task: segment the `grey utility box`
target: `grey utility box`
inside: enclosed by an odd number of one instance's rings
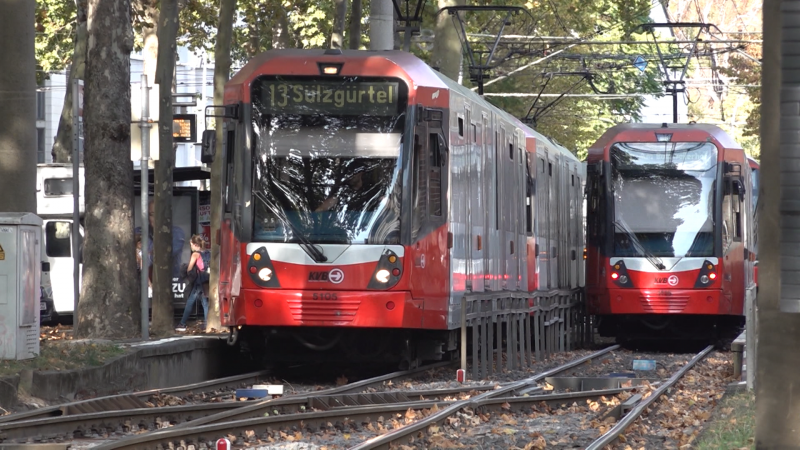
[[[42,219],[33,213],[0,213],[0,360],[19,360],[33,358],[39,354],[39,316],[41,289],[40,285],[41,273],[41,247]]]

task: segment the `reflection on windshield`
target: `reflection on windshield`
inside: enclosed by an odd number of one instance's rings
[[[355,113],[351,104],[346,114],[313,114],[308,105],[304,105],[300,114],[265,114],[268,108],[261,108],[258,95],[254,95],[253,123],[255,168],[253,186],[256,197],[254,220],[254,240],[285,242],[399,244],[400,190],[399,160],[405,116],[402,112],[389,116],[363,115]]]
[[[714,196],[717,161],[717,148],[711,143],[667,143],[616,143],[611,150],[615,221],[625,224],[628,232],[616,230],[614,255],[619,256],[660,257],[714,256]]]

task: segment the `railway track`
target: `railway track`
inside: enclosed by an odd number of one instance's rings
[[[518,413],[519,422],[523,421],[527,412],[533,408],[540,410],[554,406],[554,410],[545,412],[542,416],[549,416],[560,422],[560,427],[570,427],[569,423],[557,411],[572,408],[578,410],[577,415],[592,416],[602,422],[615,424],[598,437],[586,440],[585,445],[580,438],[586,436],[573,437],[572,447],[600,450],[616,442],[626,429],[645,413],[661,396],[665,394],[690,370],[713,350],[713,346],[709,346],[696,355],[666,380],[654,382],[648,386],[656,389],[650,391],[642,390],[643,394],[630,394],[642,386],[631,386],[623,388],[510,398],[494,397],[489,393],[480,395],[464,401],[454,403],[438,412],[406,426],[368,439],[347,448],[354,450],[388,449],[401,444],[409,444],[416,448],[427,448],[436,443],[430,438],[431,430],[438,430],[445,421],[459,414],[465,417],[480,417],[487,413],[510,414]],[[626,393],[623,401],[606,401],[604,406],[597,409],[578,407],[583,403],[590,401],[606,400]],[[537,432],[525,436],[529,443],[534,438],[543,438]],[[508,423],[518,423],[513,417],[504,419]],[[495,430],[502,429],[502,425],[489,426]],[[530,422],[542,422],[540,417]],[[588,433],[595,433],[595,429],[590,429]],[[573,424],[589,422],[585,420]]]
[[[270,375],[271,371],[265,370],[201,382],[173,387],[112,395],[41,408],[26,412],[0,416],[0,426],[10,423],[73,415],[85,414],[95,412],[116,411],[143,407],[146,400],[155,395],[168,395],[179,396],[193,393],[198,394],[228,389],[234,389],[246,385],[254,384]]]
[[[604,369],[595,366],[629,356],[613,346],[517,381],[439,389],[382,390],[378,388],[405,386],[409,383],[390,383],[450,364],[442,363],[409,371],[397,372],[333,388],[259,401],[234,402],[96,412],[0,423],[0,436],[6,442],[62,442],[84,438],[96,449],[213,448],[213,442],[227,436],[237,447],[247,445],[285,446],[302,445],[310,449],[320,448],[383,449],[405,444],[415,448],[435,448],[446,430],[458,442],[472,434],[513,432],[494,423],[520,423],[521,430],[544,429],[548,420],[558,428],[577,427],[591,420],[608,426],[592,427],[580,426],[584,431],[572,436],[579,448],[601,449],[614,442],[663,395],[669,392],[684,375],[711,352],[711,346],[692,357],[679,355],[669,365],[671,374],[661,373],[657,379],[621,383],[612,388],[588,390],[597,383],[584,383],[573,391],[555,392],[556,380],[569,380],[576,373],[594,374]],[[528,442],[536,437],[537,433],[528,433]]]
[[[444,417],[450,412],[454,412],[477,401],[501,405],[515,398],[528,398],[530,402],[553,401],[564,401],[563,394],[552,394],[543,396],[531,395],[542,380],[589,361],[617,348],[613,346],[574,360],[550,370],[522,380],[489,387],[468,387],[464,388],[421,391],[398,391],[381,393],[378,401],[370,405],[358,404],[356,395],[350,395],[351,402],[338,400],[341,395],[363,390],[370,386],[381,384],[389,380],[428,370],[439,365],[421,368],[414,371],[400,372],[344,386],[335,392],[327,391],[306,395],[264,401],[186,422],[171,428],[103,443],[94,448],[101,449],[134,449],[167,448],[194,443],[198,448],[212,443],[222,436],[240,436],[242,440],[257,440],[261,437],[268,441],[277,430],[302,430],[313,432],[329,429],[339,430],[376,420],[390,421],[395,417],[412,411]],[[581,399],[610,395],[621,390],[576,393],[572,394]],[[447,398],[471,391],[466,400]],[[329,409],[312,411],[330,399]],[[391,432],[381,437],[393,442]],[[528,397],[515,397],[516,393],[527,392]],[[413,433],[417,428],[407,428],[407,433]],[[363,399],[374,394],[364,394]]]
[[[156,395],[170,394],[174,396],[206,392],[252,384],[270,374],[269,370],[182,386],[110,396],[6,416],[0,422],[0,439],[5,442],[22,440],[59,441],[69,440],[73,436],[96,436],[104,433],[154,431],[167,427],[178,428],[191,422],[206,423],[217,420],[231,420],[242,415],[260,415],[281,412],[299,412],[308,407],[320,407],[324,405],[346,405],[354,402],[387,401],[396,401],[398,395],[347,396],[353,392],[358,392],[389,381],[407,377],[451,364],[447,362],[430,365],[407,371],[396,372],[351,383],[338,387],[316,391],[311,395],[289,395],[272,400],[208,403],[160,407],[146,407],[142,401]],[[460,390],[451,390],[438,395],[456,395]]]

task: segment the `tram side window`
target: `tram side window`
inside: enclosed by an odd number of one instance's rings
[[[428,161],[424,147],[420,141],[420,136],[415,134],[414,151],[414,159],[417,164],[413,173],[414,179],[415,193],[413,214],[414,220],[412,232],[412,240],[416,241],[424,219],[427,215],[428,203],[428,181],[427,172]]]
[[[722,233],[723,247],[725,251],[732,242],[741,241],[741,200],[739,196],[739,186],[743,185],[739,179],[729,179],[725,181],[725,191],[722,205],[723,225]]]
[[[429,172],[430,173],[429,182],[429,214],[432,216],[442,216],[442,168],[444,161],[444,150],[440,145],[439,133],[429,133],[430,162],[431,161]]]
[[[226,172],[225,189],[224,194],[225,212],[231,212],[231,208],[233,201],[231,197],[233,188],[234,168],[235,135],[235,131],[232,130],[227,131],[226,144]]]
[[[526,154],[525,168],[526,184],[526,232],[528,236],[531,236],[533,231],[533,224],[532,217],[533,213],[532,209],[534,184],[531,176],[530,165],[530,157]]]

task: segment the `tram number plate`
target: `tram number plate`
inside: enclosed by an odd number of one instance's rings
[[[336,293],[324,292],[316,292],[312,294],[312,299],[315,300],[337,300],[338,298]]]
[[[46,302],[40,302],[40,311],[45,311],[47,309]]]

